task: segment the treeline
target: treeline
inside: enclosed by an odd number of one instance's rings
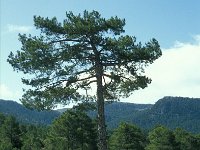
[[[144,104],[138,104],[119,102],[115,102],[105,105],[105,113],[107,129],[111,130],[117,128],[121,122],[127,122],[132,123],[138,126],[143,129],[148,130],[154,127],[155,125],[160,124],[165,126],[173,130],[177,127],[179,127],[195,134],[200,132],[200,98],[194,98],[172,97],[164,97],[156,102],[154,105]],[[41,125],[50,125],[54,119],[62,115],[57,111],[42,111],[30,110],[19,104],[15,102],[11,101],[0,100],[0,113],[11,115],[15,116],[17,120],[22,123],[25,123]],[[88,111],[88,115],[93,118],[95,118],[97,114],[95,111]],[[65,108],[62,112],[66,110]]]
[[[44,126],[40,126],[23,124],[19,124],[14,117],[0,114],[0,150],[37,150],[41,149],[48,150],[93,150],[97,149],[97,128],[96,121],[91,119],[84,111],[77,109],[71,109],[64,113],[58,118],[48,127]],[[200,148],[200,135],[195,135],[188,132],[180,128],[175,129],[173,131],[161,125],[156,127],[149,131],[143,131],[138,127],[133,124],[129,123],[122,122],[115,130],[109,131],[107,136],[109,148],[111,150],[157,150],[196,150]]]
[[[64,113],[58,118],[48,127],[44,126],[40,126],[23,124],[19,124],[14,117],[0,114],[0,150],[41,150],[39,149],[48,150],[97,150],[97,125],[96,120],[92,120],[85,112],[79,109],[71,109]],[[148,131],[142,131],[140,128],[133,124],[123,122],[114,130],[107,132],[108,145],[110,150],[195,150],[200,149],[200,135],[195,135],[188,132],[180,128],[175,129],[173,131],[166,127],[162,126],[157,126],[152,129]]]
[[[56,111],[39,111],[32,109],[32,110],[27,108],[20,104],[14,101],[8,100],[1,100],[0,98],[0,113],[7,114],[14,116],[19,122],[26,123],[35,124],[44,125],[48,125],[52,123],[52,119],[53,120],[59,116],[60,116],[60,113]]]
[[[165,126],[173,130],[177,127],[181,127],[181,128],[193,133],[200,133],[200,98],[195,98],[173,97],[164,97],[156,102],[154,105],[148,105],[142,104],[138,105],[129,103],[118,103],[120,102],[110,104],[105,107],[106,113],[106,120],[107,124],[110,129],[118,127],[119,123],[123,121],[133,123],[142,128],[148,130],[154,127],[155,125],[160,124]]]

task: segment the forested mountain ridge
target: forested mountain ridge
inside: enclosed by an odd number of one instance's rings
[[[116,128],[120,122],[126,122],[133,123],[145,129],[149,129],[153,128],[157,125],[164,125],[172,129],[179,127],[184,129],[190,132],[196,133],[200,133],[200,98],[168,97],[164,97],[156,102],[154,105],[148,104],[144,104],[122,103],[114,103],[106,106],[106,119],[108,128]]]
[[[172,97],[164,97],[156,102],[154,105],[150,104],[137,104],[120,102],[116,102],[106,105],[105,110],[106,116],[106,120],[108,128],[116,128],[120,122],[126,122],[133,123],[145,129],[150,129],[159,124],[164,125],[168,127],[173,129],[179,127],[191,132],[196,133],[200,133],[200,125],[199,127],[200,121],[200,98],[194,98]],[[46,125],[51,123],[54,119],[58,117],[61,113],[57,111],[53,111],[47,112],[49,111],[39,112],[34,110],[30,110],[15,102],[11,101],[0,100],[0,112],[5,114],[9,114],[15,116],[19,120],[23,122],[27,122],[35,124],[41,124]],[[95,112],[89,112],[89,116],[95,116]]]
[[[151,110],[156,114],[160,114],[169,113],[177,115],[195,114],[199,114],[200,112],[200,98],[193,98],[175,97],[165,97],[162,99],[158,100],[154,106],[153,106]]]
[[[145,112],[142,112],[145,114],[141,115],[144,117],[140,124],[142,125],[142,122],[146,122],[148,121],[149,123],[147,127],[149,128],[150,126],[152,127],[156,125],[154,124],[162,124],[170,128],[173,128],[180,127],[188,131],[200,133],[200,98],[194,98],[174,97],[164,97],[164,98],[157,101],[153,107]]]
[[[36,110],[31,110],[26,108],[22,105],[14,101],[8,100],[1,100],[0,98],[0,113],[2,113],[7,115],[11,115],[15,117],[19,122],[35,124],[42,125],[46,125],[51,124],[52,120],[53,120],[59,116],[60,116],[60,113],[56,111],[40,111],[40,112]]]

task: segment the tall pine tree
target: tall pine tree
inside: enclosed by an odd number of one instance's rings
[[[104,102],[107,100],[117,100],[121,97],[127,97],[135,90],[146,87],[152,81],[143,74],[145,66],[152,63],[161,56],[161,52],[159,44],[154,38],[144,45],[140,43],[136,43],[136,38],[128,35],[124,35],[125,20],[117,17],[112,17],[108,19],[103,18],[97,11],[87,12],[89,11],[84,11],[83,15],[79,14],[75,15],[71,12],[67,12],[63,23],[59,23],[55,17],[51,19],[38,16],[34,16],[34,22],[37,29],[40,29],[41,33],[39,36],[23,35],[18,35],[22,45],[21,50],[18,50],[16,54],[10,53],[8,60],[15,70],[23,72],[25,74],[31,74],[26,78],[22,78],[23,83],[32,87],[24,93],[23,97],[21,100],[23,104],[29,107],[40,109],[49,109],[60,103],[65,104],[76,101],[83,101],[96,100],[98,113],[98,145],[100,150],[107,150],[106,135],[106,131],[104,111]],[[96,95],[89,95],[88,89],[89,90],[94,87],[90,85],[96,85]],[[84,95],[82,90],[86,91]]]

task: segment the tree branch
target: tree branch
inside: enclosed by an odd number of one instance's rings
[[[88,72],[94,70],[94,67],[92,67],[89,69],[77,72],[75,75],[80,75],[80,74]]]
[[[130,78],[120,75],[115,75],[115,76],[126,79],[126,80],[130,80]],[[105,76],[111,79],[114,79],[112,75],[107,74],[103,74],[103,76]]]
[[[123,65],[127,64],[135,60],[124,61],[120,62],[116,62],[115,60],[112,61],[108,61],[104,63],[101,64],[104,66],[110,66]]]
[[[74,83],[86,80],[96,77],[97,76],[93,75],[85,78],[78,79],[73,81],[65,80],[67,81],[66,86],[66,87],[73,83]]]
[[[122,64],[120,63],[102,63],[102,65],[107,67],[108,66],[114,66]]]
[[[79,43],[86,42],[90,42],[88,40],[84,40],[83,42],[83,40],[73,39],[69,39],[65,38],[67,39],[55,40],[48,43],[51,44],[59,42],[81,42]]]
[[[97,82],[97,80],[93,80],[89,81],[86,85],[85,83],[83,86],[87,86],[91,84],[92,83]]]

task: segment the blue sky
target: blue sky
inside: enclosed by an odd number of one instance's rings
[[[136,103],[153,103],[164,96],[177,96],[200,97],[200,58],[200,8],[199,10],[200,0],[166,0],[122,0],[124,1],[109,0],[105,1],[101,0],[61,0],[57,1],[53,0],[36,0],[32,1],[22,0],[18,1],[10,0],[0,0],[0,6],[1,32],[0,47],[0,98],[5,99],[10,99],[18,101],[22,94],[22,88],[28,88],[21,84],[21,78],[23,74],[15,72],[6,61],[10,51],[14,52],[20,49],[20,43],[18,40],[18,33],[24,33],[33,35],[37,33],[33,25],[33,15],[39,15],[45,17],[52,17],[56,16],[61,22],[65,17],[65,11],[72,11],[76,14],[81,13],[85,10],[91,11],[96,10],[100,12],[103,17],[108,18],[112,16],[116,16],[126,19],[126,27],[125,25],[126,34],[136,36],[137,40],[144,43],[152,38],[156,38],[159,42],[163,51],[163,56],[151,66],[147,68],[147,73],[153,80],[152,84],[144,90],[137,91],[130,98],[121,100]]]

